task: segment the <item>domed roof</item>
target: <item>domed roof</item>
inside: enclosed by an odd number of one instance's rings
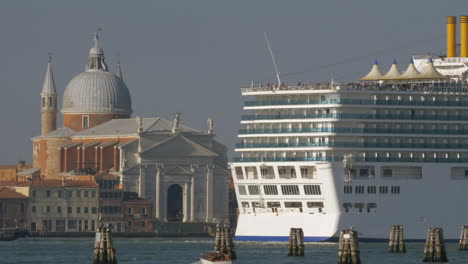
[[[62,113],[105,113],[130,115],[132,113],[131,104],[131,97],[128,89],[123,80],[115,75],[115,74],[104,71],[87,71],[79,74],[73,78],[67,86],[63,95],[62,108]]]
[[[114,74],[107,71],[107,66],[104,60],[104,52],[99,46],[98,36],[96,32],[94,35],[94,47],[90,49],[88,64],[85,72],[80,73],[71,80],[65,89],[62,101],[62,113],[97,113],[127,115],[132,114],[131,103],[131,97],[128,89],[122,78]]]

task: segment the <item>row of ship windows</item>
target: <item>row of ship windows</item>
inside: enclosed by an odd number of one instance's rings
[[[353,205],[353,203],[345,203],[343,204],[344,212],[348,213],[354,208],[360,213],[364,212],[364,210],[365,208],[367,213],[375,212],[377,207],[377,204],[375,203],[367,203],[367,205],[364,203],[354,203],[354,206]]]
[[[335,115],[346,117],[358,117],[358,115],[364,115],[361,117],[371,116],[368,111],[362,112],[354,112],[342,111],[342,108],[324,108],[322,109],[302,109],[298,110],[294,109],[281,111],[275,110],[259,110],[253,113],[253,115],[244,115],[245,119],[249,119],[248,117],[272,118],[281,119],[297,116],[301,116],[311,118],[335,118]],[[445,116],[449,115],[462,116],[466,116],[466,112],[455,109],[456,110],[449,109],[445,110],[433,109],[368,109],[371,110],[375,110],[372,115],[402,115],[414,117],[415,116],[425,116],[429,115],[438,116]]]
[[[335,95],[327,96],[324,95],[320,96],[308,96],[307,98],[299,97],[278,98],[278,96],[264,97],[257,101],[247,101],[243,104],[246,106],[271,105],[288,104],[363,104],[393,103],[396,104],[416,102],[429,102],[427,103],[436,102],[451,102],[465,104],[468,98],[464,97],[431,96],[417,96],[409,95],[411,96],[393,95],[374,95],[372,99],[368,98],[356,99],[343,99]]]
[[[260,195],[260,185],[247,185],[246,189],[246,185],[239,185],[238,188],[239,195]],[[298,185],[280,185],[282,195],[300,195],[300,189]],[[321,195],[321,185],[303,185],[303,191],[305,195]],[[279,195],[278,189],[276,185],[263,185],[263,195]],[[246,193],[248,188],[248,194]]]
[[[366,189],[365,186],[354,186],[354,190],[356,194],[364,194]],[[380,194],[388,194],[389,192],[389,186],[379,186],[378,190]],[[367,186],[367,193],[370,194],[377,194],[377,186]],[[400,186],[390,186],[390,193],[393,194],[400,194]],[[353,192],[353,186],[344,186],[344,193],[347,194],[352,194]]]
[[[280,178],[289,179],[298,177],[298,173],[296,172],[296,168],[292,166],[279,166],[277,169],[279,179]],[[260,175],[262,179],[275,179],[275,171],[274,167],[270,166],[263,166],[260,169]],[[306,178],[310,179],[314,178],[317,170],[313,167],[300,167],[300,178]],[[258,179],[257,167],[244,167],[245,171],[245,178],[252,179]],[[242,167],[236,167],[235,170],[237,179],[244,179],[244,173]]]
[[[252,208],[264,208],[265,206],[265,205],[259,202],[251,202],[243,201],[245,202],[241,202],[242,209],[243,208],[250,208],[250,204]],[[284,204],[284,208],[303,208],[303,202],[297,201],[290,201],[288,202],[283,202]],[[321,211],[324,207],[324,206],[323,202],[306,202],[306,207],[309,208],[319,208],[320,213]],[[281,203],[282,202],[278,202],[275,201],[271,202],[266,202],[266,206],[268,208],[282,208]]]
[[[254,148],[277,147],[350,147],[354,146],[359,147],[442,147],[449,148],[468,144],[468,139],[461,139],[457,138],[449,139],[442,137],[437,138],[433,137],[429,138],[413,137],[403,136],[405,137],[364,137],[360,138],[338,137],[283,137],[279,138],[263,137],[249,138],[245,139],[240,143],[236,144],[236,148]]]
[[[241,134],[258,132],[262,133],[285,132],[341,132],[348,132],[347,129],[351,132],[355,129],[358,133],[360,128],[364,131],[369,130],[368,132],[372,132],[372,129],[390,129],[394,130],[399,129],[424,129],[437,130],[441,129],[464,130],[468,129],[468,126],[457,124],[444,124],[412,123],[397,123],[393,124],[383,123],[365,123],[363,128],[353,127],[342,127],[330,122],[300,122],[296,123],[277,123],[275,124],[271,123],[265,124],[261,123],[257,124],[248,124],[244,130],[241,130]]]

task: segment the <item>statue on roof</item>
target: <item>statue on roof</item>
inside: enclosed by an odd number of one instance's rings
[[[99,39],[97,31],[95,33],[94,31],[93,39],[95,47],[99,47]]]
[[[214,122],[213,118],[209,117],[211,118],[208,118],[207,122],[208,126],[208,132],[209,134],[213,134],[214,130]]]
[[[174,114],[173,122],[173,126],[172,131],[174,133],[176,133],[179,128],[180,118],[181,113],[179,112],[178,112]]]

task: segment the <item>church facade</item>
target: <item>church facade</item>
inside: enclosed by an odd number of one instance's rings
[[[120,182],[119,186],[126,192],[136,192],[141,198],[152,201],[153,205],[152,215],[161,221],[205,222],[216,222],[226,220],[228,215],[227,194],[227,148],[214,139],[213,120],[209,119],[206,133],[180,124],[180,113],[176,114],[172,121],[156,117],[146,118],[138,117],[132,118],[132,102],[130,93],[123,79],[119,63],[115,74],[109,72],[97,34],[94,34],[94,45],[90,51],[86,70],[73,78],[65,89],[62,100],[63,127],[57,128],[58,94],[56,89],[50,59],[47,69],[41,94],[41,135],[33,138],[33,167],[40,169],[41,177],[47,179],[72,178],[104,172],[118,176]]]

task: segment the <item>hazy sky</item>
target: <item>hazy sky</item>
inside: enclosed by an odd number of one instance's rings
[[[53,70],[60,98],[68,82],[77,74],[84,71],[89,50],[92,45],[92,33],[99,27],[103,28],[100,38],[108,66],[114,71],[117,56],[119,52],[125,81],[132,95],[134,116],[159,116],[171,119],[174,112],[182,112],[182,123],[201,130],[206,130],[206,118],[214,117],[217,139],[227,145],[232,158],[242,107],[240,87],[249,85],[251,81],[275,80],[274,70],[262,33],[267,32],[284,81],[291,83],[330,80],[355,80],[368,71],[374,59],[378,58],[384,68],[396,57],[403,69],[412,54],[445,52],[445,15],[468,15],[468,0],[403,0],[381,1],[377,0],[277,1],[268,0],[262,1],[194,1],[113,1],[1,1],[0,6],[0,82],[2,89],[0,100],[1,139],[0,164],[16,163],[20,158],[31,162],[31,138],[40,134],[40,94],[49,51],[53,54]]]

